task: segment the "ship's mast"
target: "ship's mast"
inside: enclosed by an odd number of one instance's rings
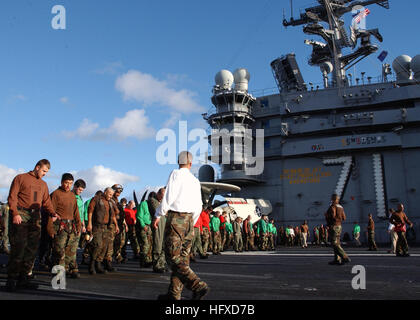
[[[339,58],[342,56],[342,52],[338,42],[340,38],[340,33],[338,27],[338,25],[332,10],[330,0],[323,0],[326,10],[328,17],[330,30],[334,32],[331,35],[331,40],[333,48],[332,47],[334,73],[335,75],[334,79],[336,84],[339,88],[344,86],[344,80],[345,74],[343,72]]]
[[[318,0],[319,5],[305,9],[305,12],[300,14],[299,20],[292,17],[288,22],[285,18],[282,25],[287,26],[294,26],[305,25],[303,29],[304,33],[319,36],[323,38],[325,42],[309,40],[305,40],[306,44],[312,45],[313,49],[309,64],[319,66],[323,74],[324,80],[328,78],[327,73],[333,72],[332,78],[333,82],[333,86],[340,88],[348,85],[348,81],[346,75],[346,70],[378,50],[378,46],[371,43],[371,36],[376,37],[381,43],[383,39],[378,29],[365,30],[353,25],[350,28],[350,37],[346,32],[344,20],[340,18],[345,14],[351,12],[372,4],[376,4],[382,7],[389,9],[389,0]],[[342,49],[349,48],[353,51],[350,54],[344,55]],[[364,17],[367,15],[366,9],[359,14]],[[321,22],[327,23],[329,27],[324,27]],[[356,48],[358,44],[358,39],[360,39],[360,46]]]

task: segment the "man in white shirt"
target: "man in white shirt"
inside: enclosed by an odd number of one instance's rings
[[[168,294],[158,296],[158,300],[180,300],[182,291],[184,286],[188,289],[193,291],[193,300],[200,300],[208,293],[209,289],[206,283],[202,281],[191,269],[189,265],[190,252],[194,233],[193,234],[194,226],[200,216],[202,209],[201,186],[199,181],[190,171],[192,164],[192,153],[184,151],[179,154],[178,159],[179,169],[173,170],[169,177],[166,187],[166,191],[160,205],[157,209],[155,215],[154,227],[156,228],[161,216],[166,216],[165,237],[165,249],[166,259],[172,271]]]
[[[394,231],[395,225],[391,223],[389,223],[388,230],[389,235],[390,233],[391,243],[391,250],[388,250],[388,253],[396,254],[396,247],[398,236],[397,232]],[[389,210],[391,216],[395,211],[393,209],[392,209]]]

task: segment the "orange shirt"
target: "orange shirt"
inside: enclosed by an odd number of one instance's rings
[[[10,211],[14,216],[19,214],[17,207],[28,209],[40,210],[41,207],[51,215],[55,215],[54,209],[52,206],[47,184],[41,179],[36,178],[33,171],[26,173],[17,175],[14,179],[11,185],[8,200]]]

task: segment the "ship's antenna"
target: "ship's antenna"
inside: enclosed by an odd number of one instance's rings
[[[341,67],[338,57],[337,38],[336,40],[337,30],[336,31],[337,27],[338,26],[334,16],[333,13],[332,7],[329,1],[330,0],[324,0],[324,2],[329,21],[330,31],[331,29],[334,33],[332,36],[332,40],[333,50],[335,75],[336,81],[336,85],[338,88],[342,87],[342,79],[341,72],[342,74]]]
[[[290,0],[291,13],[291,17],[293,17],[293,0]]]

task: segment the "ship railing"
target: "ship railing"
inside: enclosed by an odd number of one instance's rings
[[[372,77],[358,78],[358,83],[356,80],[357,78],[351,80],[351,83],[349,80],[349,86],[346,88],[351,87],[364,86],[368,85],[384,83],[391,83],[397,81],[394,75],[387,77],[385,80],[382,76]],[[277,87],[272,87],[270,88],[258,89],[250,91],[256,98],[275,94],[279,94],[279,91]],[[306,84],[308,92],[312,91],[321,90],[335,90],[336,88],[333,82],[329,80],[329,87],[324,89],[324,84],[325,83],[321,82]]]

